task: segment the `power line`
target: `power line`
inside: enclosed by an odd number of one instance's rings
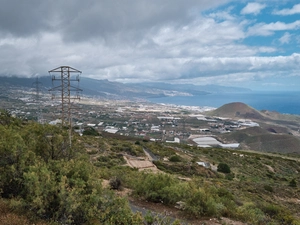
[[[72,106],[73,101],[81,99],[80,98],[79,94],[82,90],[79,87],[80,75],[82,72],[78,70],[68,66],[61,66],[59,67],[49,71],[50,76],[51,74],[52,82],[52,88],[48,91],[52,92],[52,98],[54,98],[56,92],[60,93],[61,107],[61,122],[62,126],[68,126],[69,128],[69,135],[70,145],[71,147],[72,124],[72,116],[71,111],[73,107]],[[58,86],[54,86],[55,81],[61,84]],[[78,84],[77,85],[77,87],[70,85],[74,83]],[[56,77],[55,74],[60,74]]]
[[[39,82],[39,78],[37,77],[35,82],[32,83],[33,87],[34,85],[35,87],[36,92],[35,101],[37,105],[37,121],[41,123],[42,123],[43,120],[41,111],[40,102],[40,86],[42,86],[42,84],[43,83]]]

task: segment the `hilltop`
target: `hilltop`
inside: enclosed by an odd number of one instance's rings
[[[233,118],[248,119],[252,119],[261,120],[266,118],[262,113],[255,109],[241,102],[232,102],[234,103],[229,103],[222,106],[208,113],[208,115],[213,116],[224,117]]]
[[[207,113],[207,115],[221,117],[220,116],[242,121],[244,120],[253,121],[260,126],[238,129],[232,132],[218,135],[218,138],[224,142],[236,142],[240,143],[240,148],[243,149],[254,150],[262,152],[272,152],[288,154],[300,154],[300,141],[298,127],[300,117],[295,115],[283,115],[279,113],[267,111],[268,110],[259,111],[241,102],[236,102],[232,103],[226,104],[217,109]]]

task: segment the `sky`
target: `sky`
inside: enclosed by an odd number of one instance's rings
[[[254,90],[287,90],[300,91],[300,0],[124,0],[25,0],[0,0],[0,76],[40,77],[48,75],[48,71],[61,66],[70,66],[81,71],[83,77],[127,83],[148,82],[162,82],[176,84],[188,84],[203,85],[212,84],[250,88]]]

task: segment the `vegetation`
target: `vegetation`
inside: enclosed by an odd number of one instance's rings
[[[0,188],[2,198],[10,199],[9,206],[22,212],[29,212],[33,214],[34,218],[38,218],[62,224],[82,224],[93,221],[99,221],[96,223],[117,224],[129,224],[142,222],[140,215],[131,213],[128,203],[126,199],[115,196],[113,192],[102,187],[102,183],[99,177],[99,173],[90,162],[86,154],[80,154],[79,149],[70,148],[67,136],[66,131],[54,126],[31,123],[24,124],[8,115],[2,115],[0,130],[2,134],[0,138]],[[74,140],[74,146],[81,146]]]
[[[124,137],[119,138],[89,135],[73,136],[71,148],[67,131],[58,127],[23,121],[12,117],[3,110],[0,114],[0,220],[4,225],[23,224],[49,224],[53,225],[62,224],[181,224],[176,220],[165,219],[165,215],[159,216],[150,212],[145,215],[131,212],[128,198],[118,196],[114,190],[131,189],[133,194],[128,197],[155,203],[163,204],[172,210],[178,202],[182,202],[182,213],[185,219],[209,218],[213,217],[217,218],[226,217],[252,224],[265,224],[274,225],[284,224],[300,225],[299,206],[295,200],[300,198],[300,192],[297,186],[300,180],[299,176],[300,168],[299,159],[290,159],[283,155],[258,154],[250,152],[233,151],[216,148],[205,149],[183,145],[169,145],[138,140],[123,140]],[[142,172],[127,166],[123,156],[128,155],[136,158],[145,156],[143,148],[147,149],[157,156],[156,167],[165,172],[161,173]],[[210,163],[213,167],[207,168],[198,165],[195,161],[205,161]],[[103,180],[109,181],[107,186],[103,185]]]
[[[217,170],[218,172],[227,173],[227,174],[231,172],[230,167],[225,163],[219,163],[219,166],[218,164]]]

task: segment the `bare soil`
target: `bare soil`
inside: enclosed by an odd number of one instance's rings
[[[181,221],[185,224],[198,225],[218,225],[223,224],[230,225],[246,225],[248,224],[237,221],[232,220],[228,218],[223,217],[221,218],[210,218],[206,217],[195,219],[188,217],[188,215],[184,214],[184,212],[174,207],[170,207],[162,204],[163,203],[158,203],[148,202],[143,200],[139,200],[131,198],[129,198],[131,204],[138,207],[145,212],[149,211],[168,216],[177,219]]]

